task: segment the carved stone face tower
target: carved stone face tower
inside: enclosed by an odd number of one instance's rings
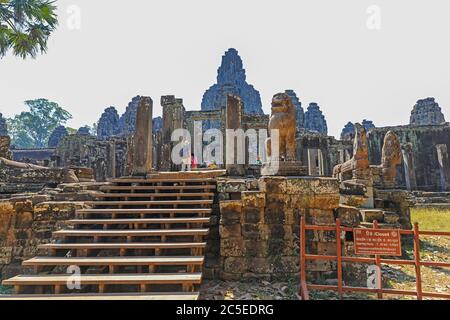
[[[217,83],[210,87],[204,94],[201,106],[202,111],[216,110],[227,107],[226,106],[228,94],[240,97],[244,106],[244,112],[247,114],[263,114],[261,99],[260,94],[253,86],[247,83],[246,78],[246,73],[243,67],[243,62],[236,49],[231,48],[226,52],[222,58],[221,66],[218,68]]]

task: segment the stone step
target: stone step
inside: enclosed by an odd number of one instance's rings
[[[414,195],[418,198],[430,198],[439,197],[449,197],[450,199],[450,192],[422,192],[418,191],[420,192],[413,192]]]
[[[213,200],[169,200],[165,201],[86,201],[85,204],[89,206],[157,206],[164,206],[187,205],[209,205],[213,203]]]
[[[129,257],[42,257],[38,256],[31,259],[27,260],[22,263],[25,266],[68,266],[72,265],[81,266],[160,266],[164,265],[181,266],[195,266],[202,265],[204,261],[204,258],[200,256],[169,256]]]
[[[120,178],[116,179],[112,179],[108,181],[115,184],[141,184],[170,183],[174,183],[207,184],[212,184],[216,182],[216,180],[212,178],[197,178],[199,179],[193,178],[152,178],[148,179],[144,178]]]
[[[152,243],[132,242],[130,243],[57,243],[43,244],[38,246],[39,249],[62,250],[80,249],[83,250],[87,249],[94,250],[100,249],[98,250],[129,249],[165,249],[203,249],[207,246],[205,242],[176,242]]]
[[[50,294],[44,295],[0,295],[0,300],[42,300],[40,301],[49,300],[120,300],[189,300],[198,300],[199,293],[195,292],[190,293],[178,292],[174,292],[172,293],[119,293],[115,294],[111,293],[99,294],[66,294],[54,295]]]
[[[217,185],[190,185],[184,186],[180,185],[176,186],[142,186],[132,185],[126,186],[108,185],[100,187],[100,191],[126,191],[130,190],[130,191],[134,190],[145,191],[173,191],[178,190],[176,191],[191,190],[215,190]]]
[[[197,193],[112,193],[96,194],[95,197],[98,198],[161,198],[178,197],[182,198],[191,197],[203,197],[201,198],[213,197],[215,193],[208,193],[201,192]]]
[[[129,215],[142,215],[165,214],[171,214],[175,215],[182,214],[210,214],[213,210],[209,208],[156,208],[144,209],[140,208],[136,209],[125,209],[109,208],[107,209],[80,209],[76,210],[76,215],[94,214],[101,215],[105,214],[114,215],[128,214]]]
[[[429,204],[438,203],[450,204],[450,196],[449,198],[445,197],[419,197],[415,199],[416,201],[416,203],[431,203]]]
[[[396,229],[401,227],[399,226],[393,226],[393,224],[383,223],[378,223],[378,227],[381,229]],[[373,223],[365,222],[361,222],[360,227],[371,229],[373,228]]]
[[[223,169],[206,170],[204,169],[194,169],[190,171],[178,172],[169,171],[171,172],[160,172],[148,175],[146,179],[175,179],[173,178],[181,179],[179,178],[188,179],[198,179],[215,178],[226,175],[227,171]]]
[[[161,236],[206,236],[208,233],[208,229],[159,229],[155,230],[149,229],[145,229],[143,230],[62,230],[53,232],[53,237],[121,237],[138,237]]]
[[[384,214],[382,209],[360,209],[361,214],[363,223],[364,222],[368,222],[370,223],[374,221],[375,220],[379,222],[383,222],[384,220]]]
[[[160,274],[85,274],[79,275],[77,279],[81,285],[98,285],[98,292],[103,293],[105,289],[104,285],[140,285],[143,292],[148,289],[145,285],[165,285],[172,284],[183,285],[183,291],[190,291],[193,285],[201,283],[202,273],[164,273]],[[2,284],[8,286],[14,286],[16,293],[20,293],[23,287],[34,286],[54,286],[54,293],[59,294],[66,288],[67,284],[73,282],[73,275],[69,274],[56,274],[52,275],[20,275],[3,281]]]
[[[195,217],[191,218],[166,218],[132,219],[76,219],[67,221],[68,224],[73,225],[129,225],[144,225],[155,224],[159,225],[180,224],[206,224],[210,222],[210,218],[198,218]]]

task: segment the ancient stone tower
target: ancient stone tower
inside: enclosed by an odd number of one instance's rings
[[[328,132],[327,123],[324,116],[317,103],[310,103],[310,104],[305,115],[305,129],[309,130],[310,131],[315,131],[325,135],[327,135]]]
[[[81,127],[80,127],[77,132],[77,135],[89,135],[91,134],[90,131],[89,127],[85,126]]]
[[[364,119],[362,122],[362,124],[366,131],[370,131],[368,130],[375,128],[375,126],[373,122],[374,121]]]
[[[128,105],[124,114],[120,117],[119,124],[119,129],[120,135],[127,136],[134,134],[136,126],[136,118],[137,110],[141,97],[136,95]]]
[[[217,83],[212,86],[204,93],[201,108],[203,111],[216,110],[226,106],[226,98],[228,94],[239,96],[244,104],[245,113],[250,114],[263,114],[261,99],[260,94],[254,87],[246,82],[246,75],[242,60],[236,49],[230,48],[222,58],[222,63],[218,70]]]
[[[427,98],[422,100],[418,100],[411,113],[410,121],[410,125],[437,125],[445,123],[445,118],[438,103],[436,102],[434,98]]]
[[[348,122],[344,127],[341,133],[341,140],[352,140],[354,139],[355,127],[353,123],[352,122]],[[362,122],[362,126],[364,127],[367,132],[371,129],[375,128],[373,121],[364,119]]]
[[[341,140],[352,140],[354,139],[354,135],[355,129],[354,125],[352,122],[348,122],[344,127],[341,132],[341,136],[340,137]]]
[[[51,134],[48,141],[48,147],[52,148],[56,148],[60,142],[64,137],[68,135],[68,133],[67,129],[63,126],[58,126],[58,127],[54,129],[54,130]]]
[[[106,139],[119,133],[119,116],[117,111],[114,107],[110,107],[105,110],[101,116],[100,120],[98,121],[97,132],[97,137],[102,140],[106,140]]]
[[[304,128],[304,123],[305,117],[301,102],[300,103],[299,99],[296,94],[293,90],[286,90],[285,93],[288,94],[292,101],[295,107],[296,111],[296,115],[297,131],[298,131],[303,128]]]
[[[8,133],[6,121],[3,117],[1,113],[0,114],[0,136],[4,136],[8,135]]]

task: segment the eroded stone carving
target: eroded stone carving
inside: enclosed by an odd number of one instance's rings
[[[285,93],[277,93],[272,100],[272,114],[270,118],[268,128],[271,136],[266,141],[266,149],[269,162],[263,164],[261,171],[261,175],[273,175],[302,176],[307,175],[307,167],[303,166],[301,161],[297,161],[296,152],[296,110],[289,95]],[[273,134],[278,131],[278,135]],[[276,154],[276,149],[278,149],[278,154]],[[278,141],[273,140],[277,137]],[[275,143],[279,144],[276,147]],[[273,130],[278,130],[273,132]]]
[[[421,125],[419,126],[428,125],[439,125],[445,123],[445,118],[439,105],[435,100],[435,98],[429,97],[429,98],[418,100],[411,112],[410,125]]]
[[[111,106],[105,110],[101,116],[100,120],[98,121],[97,130],[97,137],[102,140],[105,140],[111,137],[119,134],[119,116],[115,107]]]
[[[402,155],[401,146],[398,139],[397,135],[392,131],[388,131],[385,137],[382,152],[382,158],[381,162],[382,172],[383,181],[384,185],[394,185],[396,177],[397,171],[397,166],[402,165]]]
[[[370,173],[369,170],[368,149],[368,145],[366,131],[364,127],[361,124],[357,123],[355,125],[355,134],[353,152],[353,157],[349,160],[345,162],[334,167],[333,172],[333,176],[342,179],[340,180],[356,179],[360,179],[364,180],[369,178]]]
[[[201,111],[218,110],[226,106],[227,95],[230,94],[238,96],[242,99],[246,114],[263,114],[261,99],[260,94],[253,86],[247,83],[245,70],[243,67],[243,62],[236,49],[230,48],[222,58],[222,63],[218,70],[217,83],[212,86],[205,92],[202,100]]]
[[[314,132],[317,132],[324,135],[327,135],[328,133],[327,123],[325,117],[319,107],[317,103],[310,103],[307,110],[305,114],[304,126],[306,130]]]

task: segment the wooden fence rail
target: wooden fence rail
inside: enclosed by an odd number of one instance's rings
[[[306,225],[304,217],[302,217],[300,223],[300,235],[301,249],[300,256],[300,295],[302,299],[309,300],[309,290],[330,290],[337,291],[342,299],[343,292],[357,292],[376,293],[379,300],[383,298],[383,294],[416,296],[418,300],[428,297],[446,299],[450,299],[450,293],[426,292],[422,290],[422,282],[421,267],[446,267],[450,268],[450,262],[422,261],[420,255],[420,236],[441,236],[450,237],[450,232],[442,232],[420,231],[418,223],[414,223],[414,230],[399,230],[400,235],[412,235],[414,240],[414,260],[396,259],[385,259],[378,255],[374,255],[374,257],[364,257],[342,256],[342,245],[340,239],[341,231],[354,232],[354,228],[342,227],[339,219],[336,220],[336,226],[330,226]],[[382,274],[381,270],[382,264],[407,265],[411,265],[415,266],[416,290],[403,290],[383,288],[382,281]],[[343,282],[343,262],[376,264],[377,268],[377,280],[378,288],[359,287],[345,286]],[[327,285],[307,284],[306,267],[308,260],[325,260],[337,262],[337,285]],[[327,231],[336,231],[336,255],[315,255],[306,253],[306,230]],[[373,229],[379,229],[377,221],[373,221]]]

